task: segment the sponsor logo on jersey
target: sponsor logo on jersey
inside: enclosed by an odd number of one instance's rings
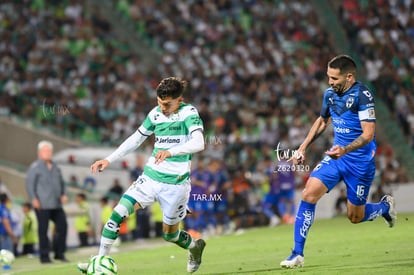
[[[334,131],[338,133],[345,134],[347,134],[351,132],[352,131],[348,128],[336,127],[334,127]]]
[[[335,124],[339,124],[343,125],[346,124],[345,120],[341,118],[332,118],[333,123]]]
[[[180,143],[180,138],[174,138],[166,137],[164,138],[158,137],[157,136],[155,142],[158,143]]]
[[[180,126],[170,126],[169,129],[171,131],[179,131],[183,128]]]
[[[354,102],[354,97],[351,97],[351,96],[347,99],[346,104],[346,106],[348,109],[351,108]]]

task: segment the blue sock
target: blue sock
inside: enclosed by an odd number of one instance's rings
[[[367,203],[365,206],[365,214],[363,219],[361,222],[367,221],[371,221],[384,214],[388,213],[389,207],[389,205],[385,203],[381,202],[377,203]]]
[[[293,252],[297,254],[303,255],[304,247],[307,235],[312,224],[314,219],[315,211],[316,204],[309,203],[302,200],[299,206],[294,226],[294,242],[295,244]]]

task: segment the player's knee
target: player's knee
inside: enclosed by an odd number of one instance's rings
[[[316,204],[318,202],[319,198],[320,197],[316,196],[313,194],[309,192],[305,192],[305,190],[302,194],[302,200],[309,203]]]
[[[348,213],[348,216],[347,214],[349,221],[350,219],[350,222],[354,224],[359,223],[362,221],[363,217],[363,216],[358,215],[354,213]]]
[[[165,240],[169,242],[176,243],[174,242],[178,241],[179,237],[179,231],[172,233],[167,233],[163,232],[163,235],[162,235],[164,239]]]

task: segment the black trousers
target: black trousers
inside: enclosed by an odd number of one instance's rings
[[[88,246],[88,232],[78,232],[78,235],[80,243],[80,247],[84,247]]]
[[[44,209],[36,210],[36,214],[38,221],[39,250],[40,261],[46,261],[50,260],[49,256],[50,248],[50,242],[47,234],[49,226],[49,221],[53,221],[55,227],[52,235],[53,237],[53,250],[55,259],[61,259],[65,258],[64,254],[66,250],[67,224],[66,214],[62,208],[57,209]]]

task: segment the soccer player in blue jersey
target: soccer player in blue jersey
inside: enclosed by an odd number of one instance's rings
[[[327,74],[330,87],[325,91],[320,115],[314,123],[304,141],[291,159],[294,164],[303,163],[305,159],[305,152],[312,142],[318,138],[325,130],[329,122],[333,123],[334,142],[333,146],[325,152],[326,156],[314,169],[307,181],[297,213],[294,228],[294,248],[290,256],[280,263],[281,267],[288,268],[302,267],[304,263],[304,247],[307,236],[314,219],[316,203],[323,195],[331,190],[340,182],[344,180],[347,191],[347,216],[352,223],[358,223],[373,220],[380,216],[384,218],[389,227],[393,227],[396,220],[396,212],[394,206],[394,198],[388,195],[384,196],[379,203],[366,203],[369,190],[375,171],[375,154],[376,150],[375,135],[375,105],[373,95],[366,86],[356,80],[356,65],[352,58],[346,55],[340,55],[335,57],[328,63]]]

